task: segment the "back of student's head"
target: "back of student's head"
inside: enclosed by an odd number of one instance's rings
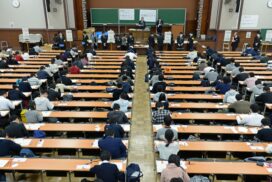
[[[165,132],[165,138],[167,142],[166,147],[170,146],[169,145],[172,141],[173,140],[174,134],[172,130],[173,129],[167,129]]]
[[[228,60],[232,63],[236,62],[235,61],[235,59],[231,58]]]
[[[120,98],[124,100],[127,100],[128,96],[128,94],[124,92],[122,94],[121,92]]]
[[[230,89],[235,90],[236,90],[236,86],[235,85],[231,85],[230,88]]]
[[[267,118],[263,118],[261,121],[262,125],[265,126],[271,126],[271,124],[270,119]]]
[[[46,90],[41,90],[41,95],[47,95],[48,93],[48,91]]]
[[[236,68],[240,67],[240,63],[236,62],[235,63],[235,67],[238,67]]]
[[[164,117],[164,125],[166,126],[170,126],[172,122],[172,119],[170,115],[168,115]]]
[[[242,67],[240,67],[239,70],[239,72],[244,72],[244,68]]]
[[[255,83],[255,85],[259,85],[262,84],[261,80],[256,80]]]
[[[45,68],[45,66],[42,66],[41,65],[40,70],[44,70]]]
[[[60,59],[60,55],[56,55],[56,59]]]
[[[101,150],[100,157],[101,161],[110,161],[111,157],[111,153],[109,151],[103,150],[102,152]]]
[[[165,107],[163,106],[165,105],[161,102],[158,102],[157,101],[156,106],[157,109]]]
[[[159,96],[159,101],[158,99],[159,102],[166,101],[167,101],[166,96],[166,94],[165,93],[161,93]]]
[[[266,86],[263,88],[264,93],[265,92],[270,92],[270,87]]]
[[[55,59],[53,57],[51,60],[51,64],[54,64],[55,63]]]
[[[105,132],[105,136],[112,136],[113,138],[114,134],[114,130],[112,129],[107,129]]]
[[[121,89],[123,86],[121,83],[118,83],[117,86],[117,88]]]
[[[212,62],[209,61],[207,64],[209,67],[212,66]]]
[[[178,167],[180,167],[180,160],[181,160],[179,156],[175,154],[171,154],[168,159],[168,163],[170,164],[174,164]]]
[[[7,94],[7,91],[5,90],[0,90],[0,96],[3,96]]]
[[[182,178],[173,178],[169,181],[172,182],[183,182]]]
[[[250,72],[249,75],[250,77],[254,77],[255,76],[254,72]]]
[[[237,101],[238,101],[242,100],[243,96],[241,94],[237,94],[235,97]]]
[[[251,104],[250,106],[250,110],[254,113],[258,113],[259,111],[259,106],[256,104]]]
[[[20,118],[19,117],[19,116],[14,114],[10,116],[9,119],[10,122],[14,121]]]
[[[128,79],[128,78],[125,74],[122,78],[122,81],[127,81]]]
[[[223,83],[227,84],[231,82],[230,78],[225,76],[224,78],[223,76]]]
[[[30,101],[29,106],[30,111],[31,110],[35,110],[36,109],[36,105],[34,101]]]
[[[18,88],[19,87],[15,84],[13,84],[12,87],[14,90]]]
[[[113,110],[120,110],[120,105],[117,103],[116,102],[113,106]]]
[[[164,77],[161,73],[158,77],[159,82],[160,81],[163,81]]]
[[[158,85],[157,90],[159,92],[163,92],[164,90],[162,85]]]

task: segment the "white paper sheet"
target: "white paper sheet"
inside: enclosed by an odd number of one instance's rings
[[[93,144],[92,142],[92,147],[97,148],[99,148],[98,144],[98,140],[94,140]]]
[[[10,160],[0,160],[0,167],[4,167],[9,161]]]
[[[78,165],[77,164],[76,169],[90,169],[90,165]]]
[[[130,131],[130,125],[128,124],[121,124],[121,126],[124,130],[125,131],[127,132]]]
[[[14,139],[13,141],[18,144],[22,146],[27,146],[31,143],[32,139],[28,139],[18,138],[19,139]]]

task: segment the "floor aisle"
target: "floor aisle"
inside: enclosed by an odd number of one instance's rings
[[[141,169],[144,173],[143,182],[156,182],[155,163],[153,144],[153,134],[151,120],[151,115],[149,93],[147,90],[149,85],[144,82],[144,77],[147,72],[146,58],[143,56],[137,58],[137,64],[134,95],[133,104],[132,123],[130,135],[129,151],[128,160],[129,163],[137,163],[140,165]]]

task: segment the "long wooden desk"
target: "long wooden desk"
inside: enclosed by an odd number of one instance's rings
[[[200,102],[202,103],[194,102],[170,102],[169,105],[169,109],[204,109],[202,110],[211,109],[227,109],[229,105],[230,104],[218,103],[210,103]],[[153,101],[151,104],[152,108],[155,108],[155,104]]]
[[[238,116],[237,114],[227,113],[229,114],[221,113],[177,113],[175,112],[171,114],[173,120],[206,120],[210,121],[214,120],[227,121],[236,121],[236,116]]]
[[[225,95],[216,95],[200,94],[167,94],[167,98],[170,100],[177,99],[177,100],[179,99],[183,99],[187,100],[185,99],[196,100],[223,100],[224,96]],[[152,99],[153,98],[153,94],[151,94]]]
[[[11,78],[19,78],[26,77],[32,75],[29,73],[23,73],[25,74],[21,73],[2,73],[1,72],[0,77]]]
[[[164,81],[168,84],[173,83],[177,85],[200,85],[201,83],[201,81],[195,80],[166,80]],[[0,81],[1,83],[1,78]]]
[[[73,78],[108,78],[117,79],[119,75],[117,74],[67,74],[67,77],[75,79]]]

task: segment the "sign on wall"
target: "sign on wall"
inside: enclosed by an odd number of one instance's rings
[[[231,39],[231,35],[232,31],[228,30],[226,30],[224,36],[224,40],[225,42],[229,42]]]
[[[73,37],[72,30],[66,30],[66,41],[68,42],[72,42],[73,41]]]
[[[259,16],[260,15],[242,15],[240,27],[243,28],[256,28],[258,26]]]
[[[29,36],[30,38],[29,33],[29,29],[27,28],[22,28],[23,39],[25,40],[29,40]]]
[[[133,9],[119,9],[119,20],[134,20],[135,18],[135,10]]]
[[[141,9],[140,12],[139,19],[141,19],[141,17],[144,17],[144,20],[147,22],[156,22],[157,18],[157,11],[155,10],[149,10]]]
[[[266,32],[265,41],[267,41],[271,42],[272,40],[272,30],[267,30]]]

